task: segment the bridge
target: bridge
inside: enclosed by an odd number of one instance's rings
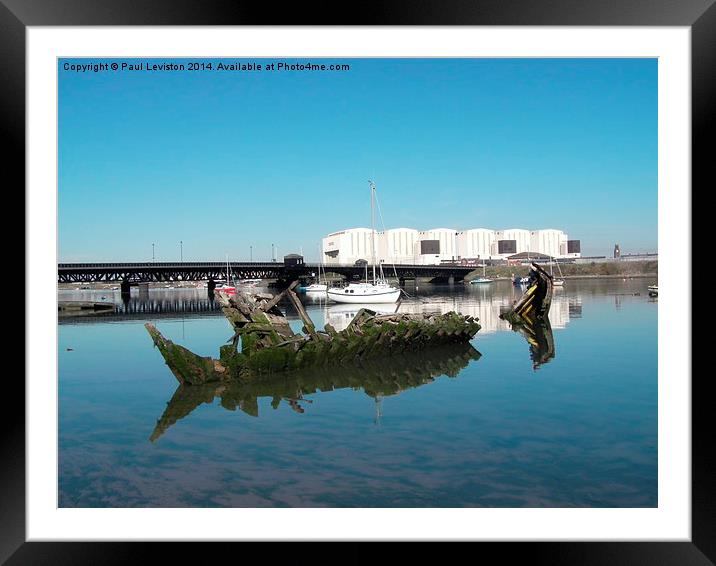
[[[147,263],[58,263],[58,283],[121,283],[123,292],[128,292],[131,285],[154,282],[208,281],[210,290],[214,289],[214,282],[226,279],[227,264],[223,262],[151,262]],[[231,279],[275,279],[277,288],[288,286],[292,281],[311,277],[318,273],[319,263],[304,263],[297,265],[288,265],[277,262],[229,262],[228,267]],[[476,266],[448,265],[384,265],[383,270],[386,277],[397,277],[401,284],[407,279],[429,278],[441,281],[461,281]],[[348,279],[359,279],[365,276],[365,265],[321,265],[327,273],[334,273]]]

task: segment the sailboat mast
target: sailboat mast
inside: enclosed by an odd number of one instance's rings
[[[371,181],[369,181],[371,189],[371,254],[372,262],[373,282],[375,285],[376,279],[376,272],[375,267],[376,263],[375,250],[375,230],[374,226],[375,222],[374,214],[374,202],[375,184]]]

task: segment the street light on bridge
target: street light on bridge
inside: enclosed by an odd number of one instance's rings
[[[183,262],[183,241],[180,240],[180,262]]]
[[[156,244],[152,243],[152,260],[154,263],[155,259],[155,245]]]

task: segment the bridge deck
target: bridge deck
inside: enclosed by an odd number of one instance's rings
[[[63,283],[98,282],[124,282],[132,284],[149,282],[220,280],[226,278],[227,262],[133,262],[129,263],[58,263],[58,282]],[[307,263],[299,265],[288,265],[277,262],[229,262],[229,269],[231,277],[239,279],[273,279],[289,281],[318,274],[319,263]],[[452,265],[421,265],[407,264],[387,265],[383,264],[383,270],[387,277],[395,276],[399,278],[438,277],[461,279],[468,273],[474,270],[476,266]],[[365,272],[365,265],[322,265],[326,272],[332,272],[349,278],[362,276]]]

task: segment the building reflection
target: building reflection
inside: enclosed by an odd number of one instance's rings
[[[458,294],[431,295],[425,298],[415,297],[407,299],[396,305],[366,304],[347,304],[323,303],[325,321],[339,331],[345,328],[362,307],[383,314],[395,312],[417,314],[444,314],[451,311],[478,318],[481,327],[478,336],[496,332],[513,330],[507,321],[500,319],[500,314],[510,309],[513,303],[521,296],[521,292],[499,294],[486,292],[482,288],[475,291]],[[564,329],[572,318],[581,318],[581,300],[574,297],[567,297],[562,294],[554,294],[549,314],[552,329]]]

